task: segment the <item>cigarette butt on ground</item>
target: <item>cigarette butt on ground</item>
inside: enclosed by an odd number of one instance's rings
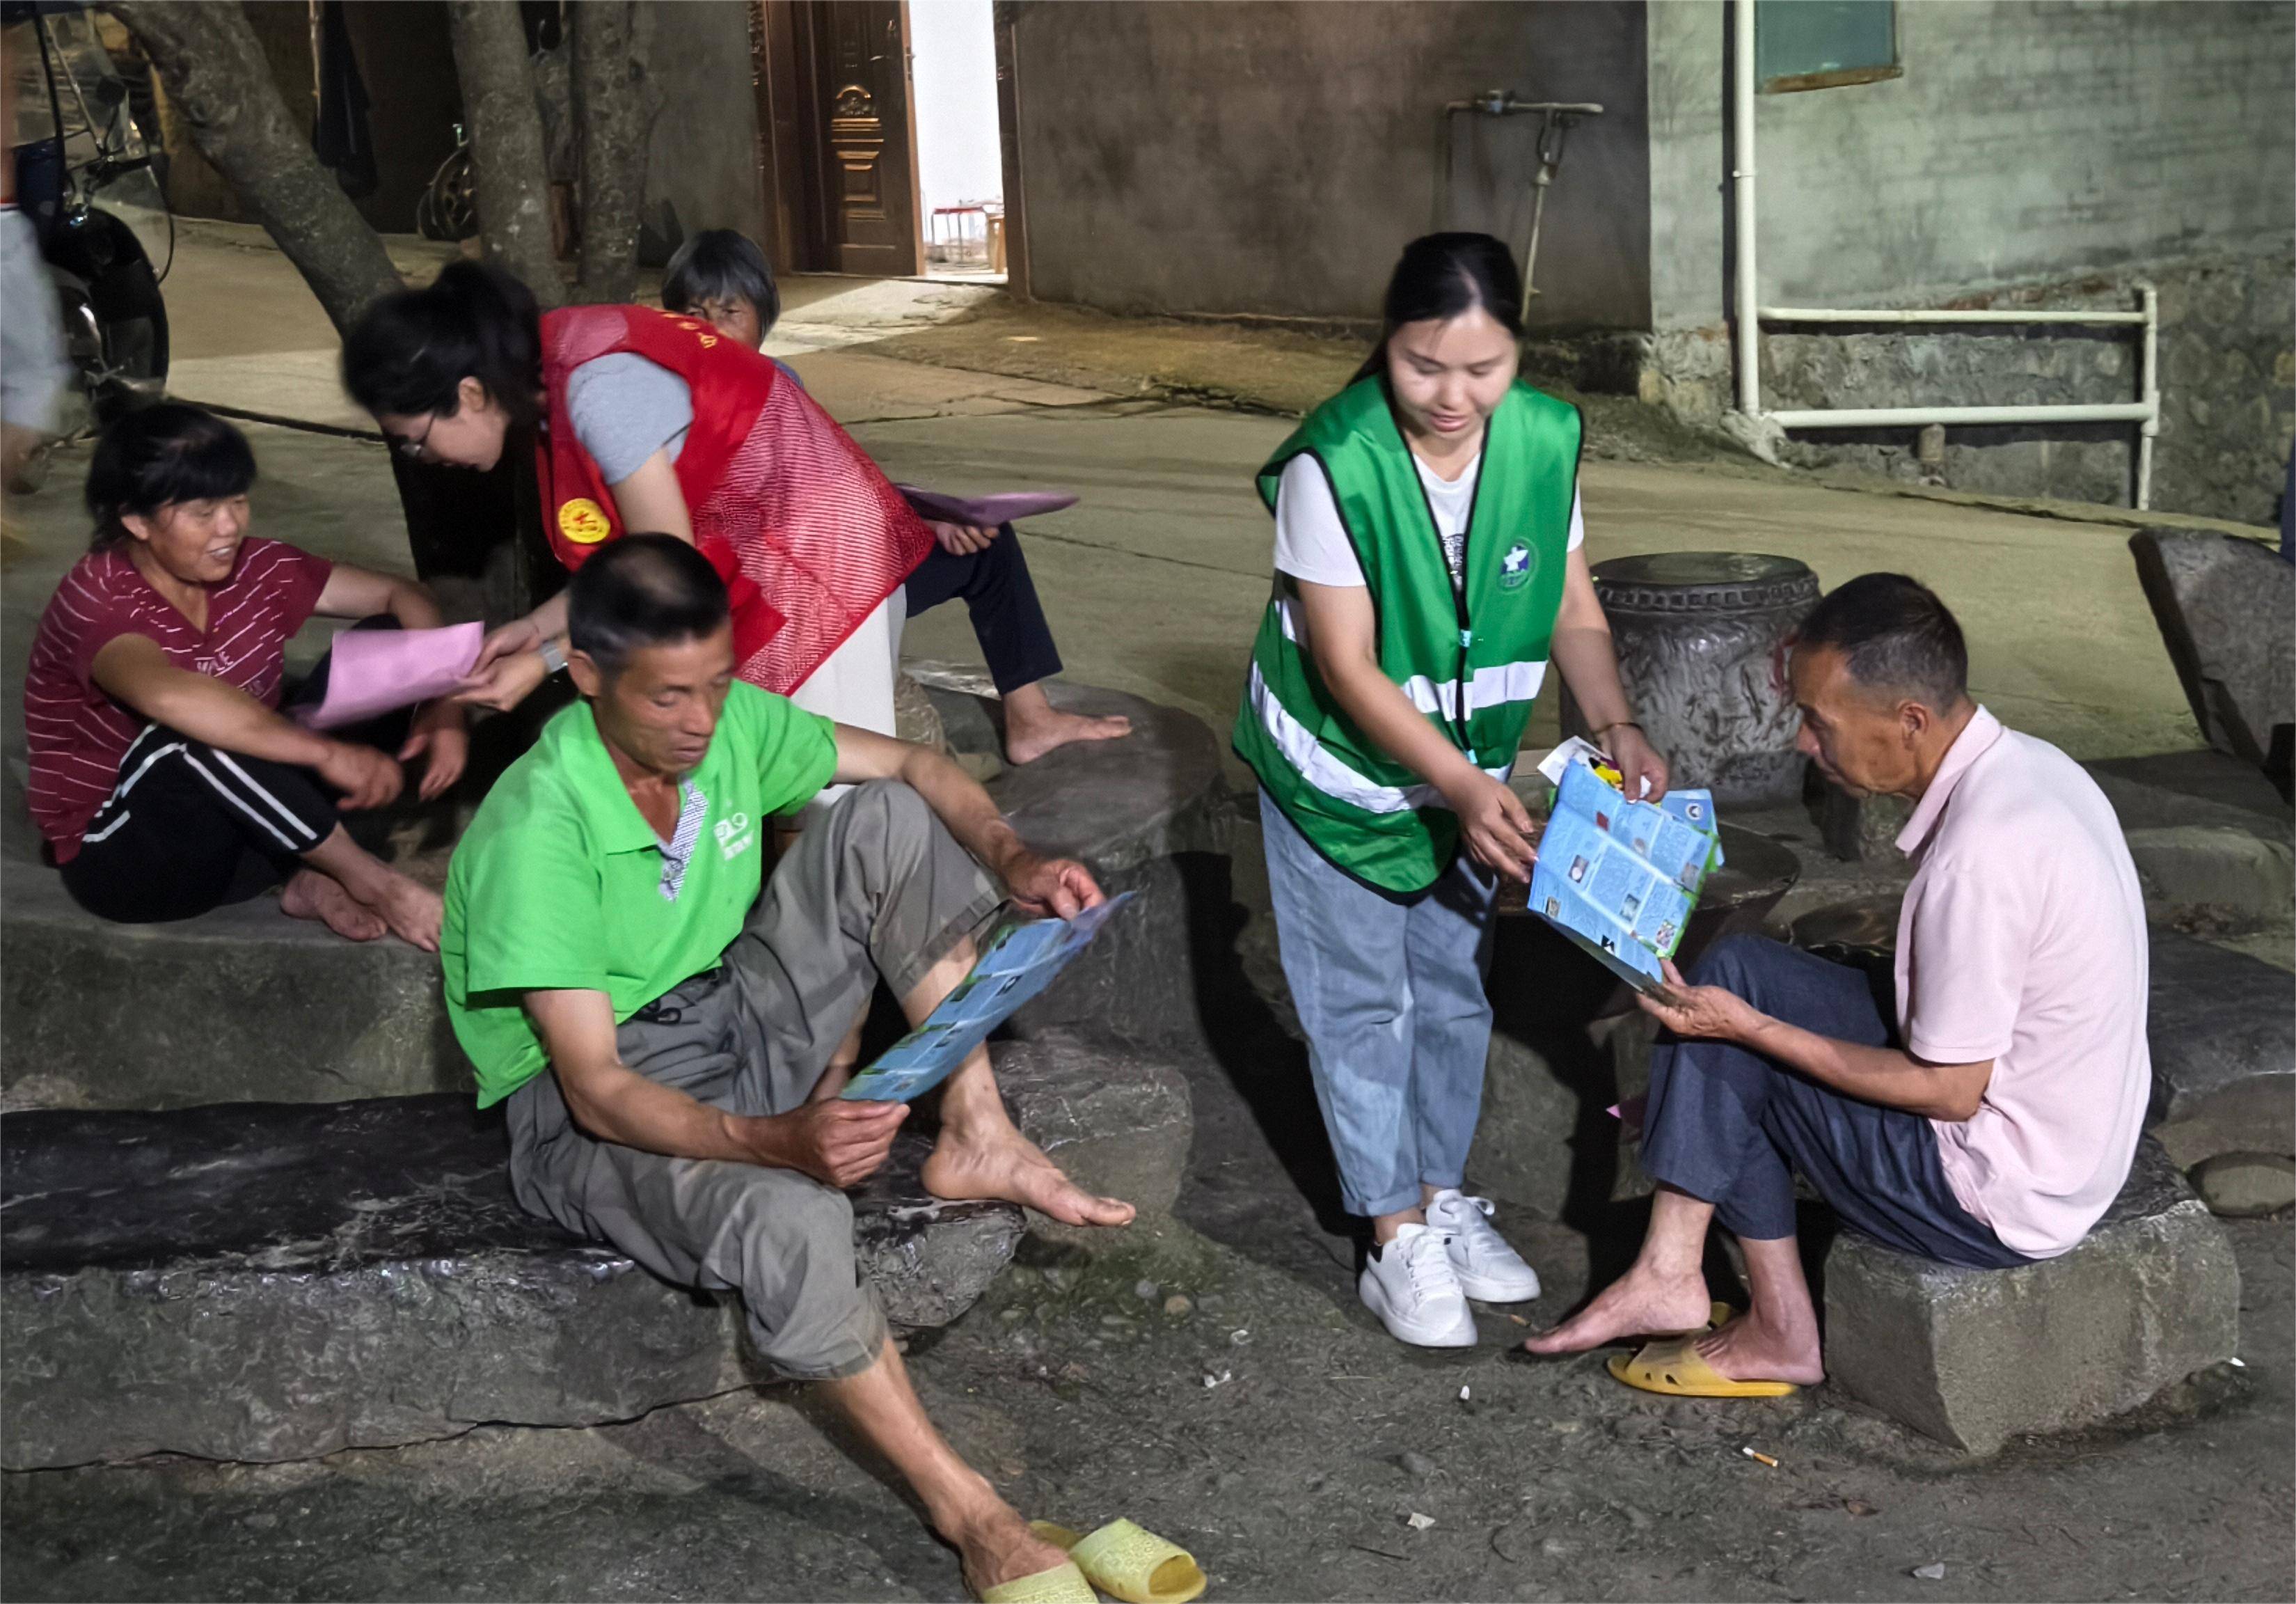
[[[1742,1447],[1742,1454],[1767,1467],[1775,1468],[1779,1465],[1779,1460],[1775,1458],[1749,1446]]]
[[[1509,1313],[1507,1318],[1514,1323],[1520,1326],[1528,1326],[1529,1322],[1522,1317],[1517,1314]]]

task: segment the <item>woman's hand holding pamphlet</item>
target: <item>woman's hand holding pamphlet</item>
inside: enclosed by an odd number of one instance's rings
[[[1620,777],[1596,748],[1574,738],[1552,753],[1540,771],[1558,786],[1529,889],[1529,908],[1641,992],[1656,992],[1666,985],[1660,960],[1673,957],[1708,876],[1725,861],[1712,797],[1705,789],[1672,789],[1656,802],[1628,799],[1620,787]]]

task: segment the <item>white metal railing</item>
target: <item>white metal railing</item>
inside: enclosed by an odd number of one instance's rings
[[[1782,429],[1863,428],[1940,425],[1995,425],[2044,422],[2136,424],[2139,430],[2135,506],[2148,510],[2155,439],[2160,432],[2161,394],[2158,380],[2158,290],[2140,284],[2140,310],[1872,309],[1769,307],[1758,305],[1756,259],[1757,218],[1754,153],[1754,0],[1734,0],[1733,116],[1737,385],[1740,410],[1751,421]],[[2142,327],[2137,400],[2125,403],[1847,407],[1762,410],[1759,382],[1759,327],[1762,324],[2000,325]]]

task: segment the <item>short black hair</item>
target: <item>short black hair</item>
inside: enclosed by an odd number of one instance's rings
[[[105,429],[94,449],[85,489],[86,506],[96,522],[91,547],[99,550],[127,539],[125,516],[152,517],[168,504],[229,498],[245,493],[258,476],[255,460],[245,436],[230,424],[202,408],[182,402],[162,401],[126,413]]]
[[[704,302],[738,297],[749,300],[758,313],[761,333],[773,328],[780,309],[780,298],[771,267],[762,250],[744,234],[731,229],[710,229],[697,234],[682,244],[668,262],[661,294],[665,309],[687,314]]]
[[[1949,609],[1931,590],[1906,575],[1876,572],[1854,578],[1824,596],[1796,630],[1795,644],[1800,647],[1827,647],[1841,653],[1851,679],[1865,689],[1905,694],[1941,712],[1958,704],[1966,695],[1968,659],[1964,632]]]
[[[731,613],[726,585],[708,559],[688,543],[664,533],[635,533],[611,542],[592,555],[575,573],[568,588],[569,633],[573,648],[587,655],[608,676],[618,673],[637,649],[697,639],[712,634],[727,621]]]

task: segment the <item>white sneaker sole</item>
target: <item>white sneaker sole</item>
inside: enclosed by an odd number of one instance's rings
[[[1533,1301],[1541,1296],[1541,1285],[1535,1272],[1527,1268],[1521,1279],[1476,1277],[1456,1269],[1455,1272],[1463,1290],[1468,1297],[1487,1303],[1507,1304]]]
[[[1358,1289],[1360,1300],[1381,1321],[1390,1336],[1407,1345],[1435,1348],[1463,1348],[1474,1346],[1479,1338],[1472,1312],[1462,1304],[1456,1320],[1447,1327],[1438,1328],[1411,1325],[1389,1305],[1382,1283],[1367,1271],[1359,1277]]]

